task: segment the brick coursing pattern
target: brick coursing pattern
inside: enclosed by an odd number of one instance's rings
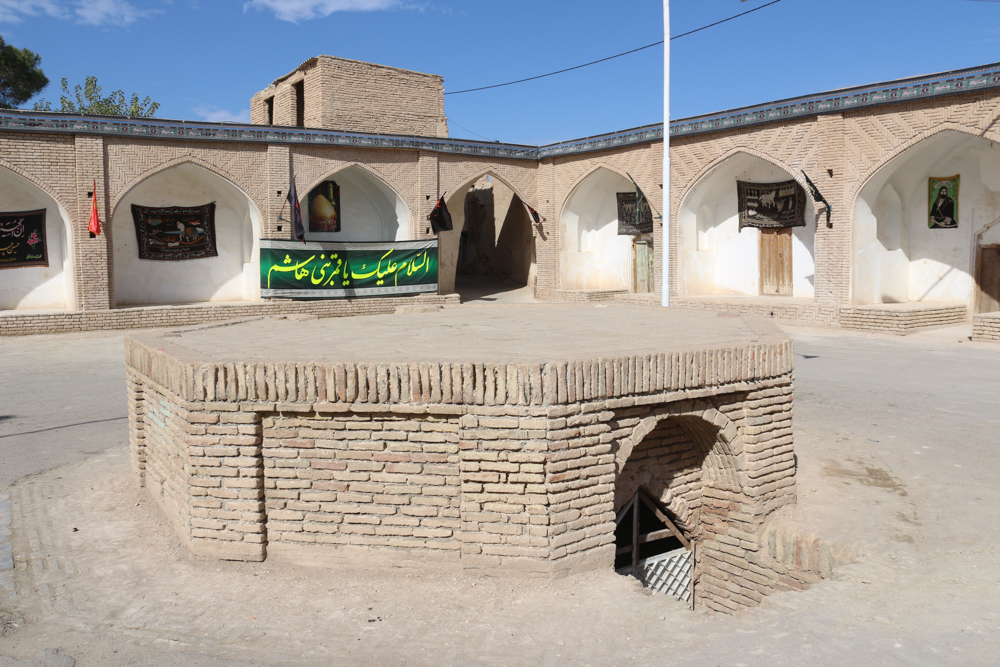
[[[538,287],[536,291],[540,297],[551,298],[554,292],[561,289],[559,261],[562,228],[561,223],[562,214],[569,199],[586,178],[602,167],[627,179],[631,175],[658,213],[663,211],[662,167],[663,163],[663,142],[658,142],[583,155],[542,159],[541,165],[551,165],[551,182],[549,188],[539,210],[551,223],[543,225],[546,233],[542,239],[545,259],[544,272],[541,257],[539,253]],[[660,293],[662,280],[662,224],[654,214],[654,270],[655,292]],[[536,244],[536,254],[540,250]]]
[[[695,310],[708,310],[742,314],[752,314],[764,316],[782,323],[815,326],[839,326],[842,309],[838,306],[813,303],[783,303],[779,300],[760,302],[739,302],[722,298],[717,300],[709,298],[700,298],[694,299],[676,298],[670,303],[674,307]]]
[[[296,69],[253,97],[251,101],[251,119],[254,124],[267,124],[265,99],[274,97],[274,125],[296,126],[296,103],[293,84],[303,82],[305,127],[362,132],[373,132],[434,137],[447,137],[447,125],[444,113],[443,78],[439,76],[329,56],[319,56],[308,60]]]
[[[928,307],[911,310],[903,310],[874,306],[869,306],[840,309],[840,325],[844,328],[861,330],[880,331],[904,335],[922,328],[959,324],[968,321],[967,310],[963,304],[956,306]]]
[[[292,238],[292,226],[278,219],[294,171],[301,192],[344,167],[357,163],[396,191],[410,210],[413,238],[428,237],[426,216],[438,193],[450,192],[484,173],[493,173],[537,209],[545,221],[532,227],[537,272],[535,294],[542,299],[585,301],[628,298],[646,302],[647,295],[567,294],[559,284],[560,216],[567,199],[588,174],[600,167],[635,177],[658,211],[662,211],[662,143],[651,143],[530,162],[358,146],[353,148],[244,144],[81,135],[74,136],[4,132],[0,134],[0,166],[19,173],[56,199],[71,218],[76,311],[91,313],[115,308],[110,234],[91,240],[86,233],[90,202],[86,195],[96,179],[100,212],[105,225],[124,194],[134,185],[168,167],[185,162],[197,164],[236,184],[264,216],[262,233],[268,238]],[[715,166],[743,152],[781,167],[802,182],[801,171],[809,173],[834,208],[829,227],[820,212],[815,239],[815,299],[812,308],[788,303],[774,316],[784,321],[826,325],[839,322],[839,309],[850,308],[851,270],[851,229],[854,205],[861,188],[879,168],[908,148],[940,131],[953,130],[1000,142],[996,124],[1000,116],[1000,91],[983,91],[673,139],[671,143],[671,254],[677,258],[677,217],[683,200]],[[44,332],[47,322],[60,331],[73,322],[88,322],[87,327],[109,326],[112,321],[170,323],[161,314],[120,316],[36,315],[37,325],[28,325],[16,314],[0,323],[3,332]],[[295,112],[290,85],[301,71],[276,87],[276,116]],[[720,302],[710,306],[747,313],[772,309],[772,305],[737,307]],[[657,294],[661,289],[661,252],[654,252]],[[685,300],[673,290],[672,296],[686,307],[710,307],[703,301]],[[866,326],[893,326],[894,318],[866,320]],[[654,228],[654,244],[661,246],[664,231],[658,223]],[[672,285],[677,285],[678,261],[671,262]]]
[[[419,177],[418,164],[420,153],[415,151],[397,151],[382,149],[374,149],[304,146],[291,149],[292,162],[300,197],[335,173],[351,166],[357,166],[383,182],[394,191],[406,204],[410,213],[411,234],[415,234],[420,210],[419,200]]]
[[[0,316],[0,336],[29,335],[99,330],[118,330],[157,327],[170,327],[258,317],[288,315],[312,315],[320,317],[331,317],[391,313],[401,306],[436,305],[458,305],[458,295],[421,295],[416,297],[406,297],[315,301],[275,301],[234,305],[171,306],[38,314],[18,314],[16,310]]]
[[[972,340],[978,342],[1000,342],[1000,313],[986,313],[973,316],[973,329]]]
[[[135,469],[192,552],[227,559],[258,560],[269,557],[320,564],[374,562],[464,569],[487,574],[556,576],[611,565],[614,558],[615,492],[636,471],[651,470],[682,524],[698,545],[698,600],[711,609],[730,612],[759,603],[764,595],[808,582],[810,575],[778,562],[768,541],[766,520],[777,508],[794,501],[794,462],[792,454],[792,348],[787,340],[684,352],[529,364],[415,362],[317,363],[180,361],[166,337],[155,341],[127,339],[131,447]],[[674,450],[686,452],[679,462],[671,457]]]
[[[168,143],[155,140],[108,138],[106,148],[109,195],[109,213],[114,213],[121,199],[137,184],[168,168],[184,163],[195,164],[233,183],[249,198],[260,212],[266,211],[266,179],[268,151],[266,146],[254,144],[225,144],[207,145],[201,142],[186,142]],[[87,211],[89,218],[89,201]]]

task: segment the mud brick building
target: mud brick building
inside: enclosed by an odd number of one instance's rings
[[[532,287],[545,300],[660,302],[663,224],[656,218],[649,234],[619,235],[616,194],[642,189],[655,212],[662,213],[663,125],[653,125],[540,147],[448,139],[441,77],[320,55],[253,96],[251,125],[94,117],[3,110],[0,114],[0,211],[45,210],[48,265],[0,271],[0,334],[190,323],[282,311],[329,315],[392,311],[399,299],[282,302],[260,297],[260,239],[290,239],[293,233],[283,208],[293,174],[303,201],[312,188],[332,178],[340,185],[345,229],[335,233],[306,233],[314,241],[387,242],[433,238],[427,218],[438,196],[446,193],[456,229],[439,234],[438,295],[417,297],[435,303],[454,301],[455,278],[504,277]],[[677,306],[757,313],[783,321],[896,331],[975,318],[977,338],[993,339],[1000,300],[1000,149],[996,148],[1000,93],[1000,64],[835,91],[672,122],[668,288]],[[215,201],[219,256],[177,264],[138,259],[130,205],[185,206]],[[758,184],[793,181],[804,190],[804,226],[767,230],[739,226],[737,180]],[[956,214],[937,227],[929,221],[928,182],[951,178]],[[94,184],[105,233],[93,240],[86,233]]]

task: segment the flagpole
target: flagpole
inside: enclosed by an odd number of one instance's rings
[[[669,0],[663,0],[664,22],[664,113],[663,136],[663,172],[662,183],[663,201],[661,221],[662,227],[662,271],[661,306],[670,307],[670,215],[671,211],[670,194],[669,122],[670,114],[670,41]]]

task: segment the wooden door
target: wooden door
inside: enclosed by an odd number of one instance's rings
[[[791,296],[793,292],[792,285],[793,280],[792,269],[792,228],[783,228],[781,229],[760,229],[760,294],[765,295]]]
[[[977,279],[978,291],[978,312],[983,313],[1000,311],[1000,245],[986,245],[979,248]]]
[[[653,245],[652,241],[644,240],[638,240],[633,243],[634,255],[633,259],[635,292],[640,293],[649,293],[654,291],[654,264]]]

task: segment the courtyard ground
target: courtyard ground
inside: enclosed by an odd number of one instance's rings
[[[215,561],[189,556],[129,472],[121,332],[0,339],[0,662],[0,667],[95,665],[672,665],[943,665],[995,664],[1000,650],[1000,523],[994,517],[1000,491],[1000,346],[970,343],[968,327],[949,327],[902,338],[828,330],[789,329],[796,343],[795,424],[799,504],[782,518],[799,531],[858,546],[860,557],[808,591],[774,594],[761,607],[730,617],[690,611],[609,571],[558,580],[492,579],[429,572],[302,569],[271,562],[248,564]]]

